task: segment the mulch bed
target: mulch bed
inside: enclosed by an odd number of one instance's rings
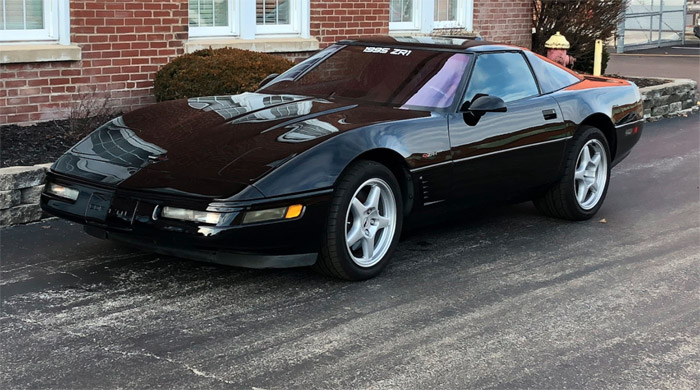
[[[99,120],[90,119],[84,123],[76,124],[75,121],[65,120],[44,122],[29,126],[6,125],[0,127],[0,167],[5,167],[21,165],[30,165],[53,162],[66,151],[98,126],[112,118],[103,118]],[[640,88],[664,84],[670,80],[635,78],[613,74],[605,76],[624,79],[634,82]]]
[[[604,75],[608,77],[623,79],[633,82],[637,85],[638,88],[642,88],[651,86],[655,86],[671,82],[671,80],[660,79],[656,79],[638,78],[622,76],[617,74]]]
[[[104,118],[91,119],[80,122],[65,120],[43,122],[28,126],[8,125],[0,126],[0,167],[5,167],[49,163],[54,161],[70,148],[101,124],[111,119],[111,117],[102,117]]]

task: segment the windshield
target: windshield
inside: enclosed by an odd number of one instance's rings
[[[327,98],[334,97],[352,99],[371,103],[409,108],[445,108],[452,105],[456,91],[471,57],[469,54],[461,53],[365,46],[341,46],[335,45],[321,52],[291,69],[278,77],[260,91],[265,93],[288,94],[296,94]]]

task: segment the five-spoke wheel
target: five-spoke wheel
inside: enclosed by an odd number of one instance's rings
[[[388,184],[380,179],[372,178],[360,185],[352,198],[346,214],[346,246],[353,261],[360,267],[371,267],[381,260],[388,250],[393,237],[396,224],[396,201],[393,193]]]
[[[536,207],[545,214],[550,216],[573,220],[583,220],[591,218],[601,206],[605,197],[609,183],[611,155],[606,137],[599,129],[589,126],[582,126],[572,140],[562,178],[534,200]]]
[[[575,182],[574,189],[576,198],[580,207],[585,210],[589,210],[597,205],[602,195],[602,190],[605,186],[607,182],[607,156],[606,151],[601,142],[597,139],[590,139],[583,147],[580,151],[577,162],[574,176]]]
[[[315,268],[326,275],[352,280],[362,280],[376,276],[387,264],[400,235],[403,218],[403,199],[399,183],[390,168],[373,161],[357,161],[348,167],[336,186],[331,202],[325,236],[322,243],[321,252]]]

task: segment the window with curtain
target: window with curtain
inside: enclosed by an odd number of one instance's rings
[[[64,34],[68,37],[69,27],[68,12],[63,13],[59,11],[59,7],[67,11],[69,0],[0,0],[0,41],[4,42],[59,41],[59,33]]]
[[[414,8],[413,0],[391,0],[390,22],[396,23],[409,22],[413,22],[413,6]]]
[[[300,4],[299,0],[256,0],[256,30],[258,34],[294,34],[299,33],[299,10]]]
[[[256,5],[256,23],[259,25],[271,25],[290,24],[290,0],[257,0]]]
[[[235,32],[235,27],[231,15],[234,8],[234,4],[232,0],[189,0],[189,21],[190,33],[192,36],[209,35],[229,35]]]
[[[44,29],[44,0],[0,0],[0,29],[5,30],[37,30]]]
[[[219,27],[228,26],[228,0],[189,0],[189,23],[191,27]]]
[[[456,22],[458,18],[457,17],[458,0],[434,0],[434,22]]]
[[[220,36],[284,34],[298,35],[301,31],[302,9],[308,10],[310,0],[189,0],[189,31],[191,37]]]
[[[390,30],[421,30],[429,32],[430,28],[471,28],[471,18],[469,14],[473,7],[473,0],[391,0],[390,5]],[[421,26],[421,22],[424,18],[433,21],[432,26],[426,25]]]

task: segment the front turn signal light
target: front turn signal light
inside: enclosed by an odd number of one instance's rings
[[[298,204],[287,207],[287,213],[286,211],[285,219],[291,219],[299,217],[302,213],[303,209],[303,205]]]
[[[243,224],[258,223],[286,219],[293,219],[299,217],[303,212],[304,206],[299,204],[291,206],[260,210],[247,211],[243,220]]]

